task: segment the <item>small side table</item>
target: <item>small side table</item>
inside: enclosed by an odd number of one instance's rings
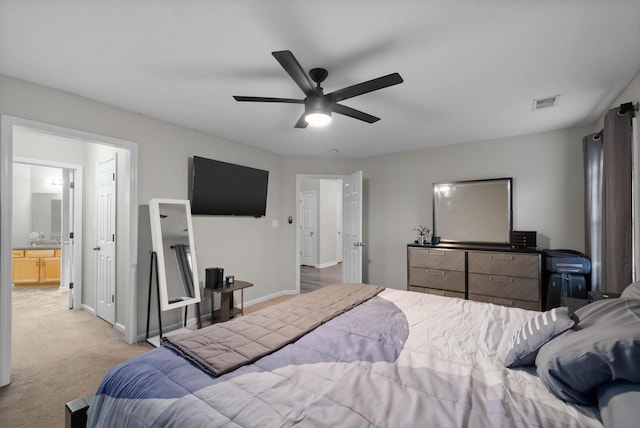
[[[570,313],[574,312],[578,309],[590,303],[587,299],[572,298],[564,296],[562,296],[561,299],[561,306],[565,306],[568,307]]]
[[[621,295],[621,293],[605,292],[601,292],[589,291],[588,294],[588,298],[589,302],[614,298],[619,298]]]
[[[227,321],[239,314],[243,315],[244,298],[243,293],[243,289],[254,286],[252,285],[254,284],[244,281],[235,280],[233,286],[224,286],[217,288],[204,288],[205,292],[209,292],[212,311],[211,323]],[[233,307],[233,291],[241,290],[241,303],[240,308]],[[213,310],[214,304],[214,293],[220,293],[221,297],[220,310]]]

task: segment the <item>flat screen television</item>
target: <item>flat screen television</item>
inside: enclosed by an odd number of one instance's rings
[[[433,235],[442,237],[440,242],[509,245],[512,228],[512,177],[491,179],[433,183],[433,210],[434,228]]]
[[[193,215],[246,216],[259,217],[265,216],[266,209],[269,171],[249,167],[200,157],[195,155],[191,164],[191,170],[189,192],[189,198],[191,205],[191,211]]]

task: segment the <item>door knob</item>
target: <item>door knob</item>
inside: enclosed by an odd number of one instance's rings
[[[95,251],[99,251],[101,249],[100,246],[96,246],[98,247],[94,247],[93,250]]]

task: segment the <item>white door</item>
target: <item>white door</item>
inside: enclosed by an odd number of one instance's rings
[[[342,204],[343,202],[342,193],[337,193],[336,214],[337,236],[336,241],[337,245],[336,254],[337,259],[336,260],[339,264],[343,259],[342,253],[343,241],[342,236],[343,210]]]
[[[300,261],[301,265],[314,266],[316,265],[316,191],[303,191],[300,192],[301,244],[301,256]]]
[[[115,322],[116,253],[115,243],[116,233],[116,155],[113,157],[96,163],[96,184],[97,190],[96,223],[95,268],[95,277],[97,302],[96,303],[96,314],[111,324]]]
[[[69,300],[68,305],[69,309],[74,309],[74,226],[74,194],[75,178],[74,180],[75,170],[63,169],[63,205],[61,243],[61,278],[60,289],[64,291],[68,290],[68,294]]]
[[[358,283],[362,282],[362,248],[364,244],[362,240],[362,170],[355,173],[343,179],[343,246],[342,250],[343,256],[343,265],[342,270],[343,282],[350,283]]]

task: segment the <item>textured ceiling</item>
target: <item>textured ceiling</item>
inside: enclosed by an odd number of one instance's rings
[[[640,0],[521,0],[295,1],[273,0],[185,1],[139,0],[84,1],[0,0],[0,73],[73,93],[148,116],[203,131],[226,139],[288,155],[361,157],[552,130],[594,123],[640,70]],[[343,104],[382,118],[372,125],[336,114],[331,125],[322,129],[293,129],[304,108],[300,104],[240,103],[233,100],[232,95],[303,98],[303,94],[270,53],[275,50],[291,50],[305,69],[324,66],[330,73],[323,85],[325,93],[397,71],[406,81],[402,84],[347,100]],[[560,94],[556,108],[533,111],[532,100]]]

